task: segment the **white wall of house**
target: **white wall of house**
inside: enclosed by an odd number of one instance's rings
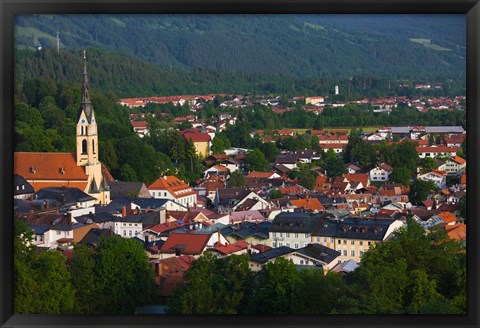
[[[453,175],[459,175],[465,173],[466,163],[460,164],[454,161],[450,160],[448,160],[445,164],[445,170],[448,174]]]
[[[162,199],[168,199],[178,203],[185,206],[193,206],[197,201],[197,195],[195,194],[182,197],[172,195],[169,191],[165,190],[152,189],[148,189],[153,198]],[[171,208],[167,208],[170,209],[171,211]]]
[[[424,181],[432,181],[438,188],[442,189],[446,188],[447,184],[446,183],[446,176],[442,176],[429,172],[429,173],[418,175],[417,178]]]
[[[382,168],[377,167],[371,170],[370,171],[370,180],[373,181],[387,181],[389,180],[390,172],[387,171]]]
[[[323,262],[306,256],[302,254],[295,252],[282,256],[288,260],[292,260],[295,265],[317,266],[317,263],[322,265],[324,269],[329,270],[333,268],[334,266],[338,264],[338,258],[334,259],[332,262],[328,263]]]
[[[303,248],[308,245],[311,241],[311,237],[309,233],[282,232],[269,232],[269,238],[266,243],[270,246],[274,248],[285,246],[295,249]]]
[[[57,245],[57,241],[62,238],[73,238],[73,230],[66,230],[68,231],[60,230],[50,229],[43,234],[43,243],[38,244],[37,246],[42,247],[56,247]]]
[[[113,227],[113,232],[116,234],[125,238],[130,238],[137,237],[141,238],[142,234],[141,235],[142,229],[142,223],[128,222],[114,222]]]

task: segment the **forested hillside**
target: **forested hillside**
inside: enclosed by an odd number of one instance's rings
[[[16,22],[16,48],[34,48],[40,44],[45,48],[56,48],[56,32],[60,31],[61,49],[79,51],[85,47],[97,47],[141,58],[162,68],[187,70],[197,68],[238,73],[282,76],[290,78],[349,78],[353,76],[372,76],[394,79],[402,78],[427,80],[451,78],[465,78],[465,21],[462,15],[384,15],[378,16],[334,15],[115,15],[19,15]]]
[[[113,92],[119,97],[134,97],[162,95],[225,93],[230,94],[276,94],[286,96],[332,94],[335,86],[340,85],[341,95],[345,99],[361,99],[365,97],[382,97],[388,94],[411,95],[425,93],[432,96],[454,96],[464,94],[465,86],[463,79],[438,79],[434,81],[443,84],[443,89],[434,91],[408,90],[399,87],[400,81],[378,77],[358,75],[348,78],[291,78],[277,74],[263,75],[259,73],[236,73],[225,70],[215,70],[203,68],[195,68],[190,70],[164,69],[132,56],[100,49],[88,48],[87,52],[89,72],[92,88],[106,92]],[[15,79],[17,90],[21,90],[25,81],[36,78],[54,80],[55,82],[80,83],[83,66],[83,51],[62,51],[58,53],[53,49],[44,49],[37,51],[24,49],[16,51],[15,62]],[[415,82],[425,82],[425,79],[419,79]]]

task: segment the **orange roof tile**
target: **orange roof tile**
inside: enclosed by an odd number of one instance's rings
[[[76,157],[76,153],[63,153],[47,152],[43,153],[39,152],[14,152],[14,172],[20,175],[29,181],[33,180],[37,181],[40,180],[75,181],[80,182],[87,181],[88,177],[85,172],[83,167],[77,166]]]
[[[462,164],[466,163],[466,160],[458,156],[455,156],[451,158],[451,160],[459,164]]]
[[[35,192],[43,188],[52,187],[62,187],[64,186],[70,188],[77,188],[83,191],[87,188],[88,181],[83,182],[77,181],[67,181],[45,182],[33,181],[29,183],[34,187]]]
[[[449,238],[459,241],[463,241],[466,240],[466,225],[464,224],[456,224],[452,226],[445,226],[445,229]]]
[[[455,217],[452,213],[448,212],[441,212],[443,213],[439,213],[438,215],[444,222],[448,224],[449,223],[456,222],[456,218]]]
[[[324,211],[325,209],[318,199],[316,198],[307,198],[305,199],[291,200],[290,203],[298,208],[304,208],[305,210],[309,210],[316,211],[314,210],[320,211]]]
[[[176,198],[181,198],[187,196],[194,195],[195,191],[192,190],[188,184],[174,176],[165,176],[159,178],[147,187],[148,190],[166,190]]]
[[[460,183],[461,184],[466,185],[466,174],[464,174],[461,176]]]

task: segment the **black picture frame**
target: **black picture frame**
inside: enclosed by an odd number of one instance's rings
[[[249,327],[272,326],[324,326],[328,327],[367,326],[383,326],[400,327],[404,326],[467,327],[479,327],[479,283],[479,261],[478,252],[480,245],[478,217],[479,209],[479,132],[480,89],[479,85],[480,7],[478,0],[441,0],[433,1],[399,0],[393,1],[371,0],[365,1],[343,0],[303,0],[299,1],[287,0],[230,1],[222,0],[157,0],[136,2],[132,0],[110,1],[87,0],[81,1],[49,0],[37,1],[1,0],[1,74],[2,79],[0,117],[1,127],[0,140],[1,150],[0,170],[2,177],[0,181],[1,237],[0,293],[2,298],[0,302],[0,324],[4,327],[122,327],[224,326]],[[55,14],[73,13],[91,14],[96,13],[112,14],[121,13],[231,13],[240,14],[253,13],[264,14],[308,13],[415,14],[465,14],[467,23],[467,129],[469,136],[467,140],[468,158],[467,170],[469,199],[467,216],[471,218],[467,235],[467,266],[468,303],[466,315],[392,316],[383,315],[365,316],[352,315],[312,316],[175,316],[134,315],[130,316],[13,315],[13,260],[12,256],[13,236],[13,80],[14,43],[13,32],[15,14]]]

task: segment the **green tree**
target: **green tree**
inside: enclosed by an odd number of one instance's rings
[[[268,170],[268,163],[266,159],[264,154],[258,149],[254,149],[254,150],[248,152],[245,158],[245,160],[247,164],[247,169],[250,171],[259,171],[263,172]]]
[[[138,179],[136,173],[131,166],[127,163],[122,165],[119,171],[119,179],[122,181],[128,181],[132,182],[134,181],[138,181]]]
[[[97,300],[97,288],[96,286],[97,278],[95,274],[95,259],[96,255],[94,249],[83,244],[76,244],[74,248],[74,253],[71,264],[68,269],[71,275],[72,284],[76,291],[74,306],[74,313],[79,314],[95,314],[97,310],[96,298]]]
[[[423,159],[422,158],[420,174],[421,173],[425,173],[429,172],[438,168],[438,165],[434,158],[427,157]]]
[[[411,173],[409,169],[405,167],[400,167],[396,169],[395,169],[389,177],[389,181],[396,183],[400,183],[403,185],[410,185],[412,182],[412,177]]]
[[[427,200],[427,197],[430,192],[438,189],[432,181],[426,181],[418,179],[416,179],[412,184],[410,187],[409,199],[412,204],[420,204],[422,201]]]
[[[107,314],[132,314],[137,306],[148,304],[154,299],[155,291],[155,285],[153,271],[149,264],[149,260],[141,244],[132,239],[122,237],[115,235],[101,239],[98,245],[98,254],[95,259],[96,295],[99,312]]]
[[[35,254],[35,248],[32,244],[33,237],[33,233],[22,220],[16,220],[14,234],[14,312],[25,314],[67,314],[72,312],[74,303],[75,290],[72,286],[69,273],[66,266],[65,257],[59,251],[45,251]]]
[[[253,284],[253,289],[246,312],[253,314],[297,314],[302,312],[303,306],[301,295],[301,290],[303,290],[303,282],[300,278],[300,275],[292,261],[279,257],[275,261],[267,263],[255,277]]]
[[[246,184],[246,180],[244,174],[239,171],[236,171],[232,172],[228,181],[228,186],[231,188],[244,187]]]
[[[278,189],[274,189],[270,191],[269,194],[270,199],[275,199],[282,198],[283,196],[283,195]]]
[[[213,154],[221,154],[225,151],[224,150],[231,147],[230,141],[227,136],[223,133],[220,133],[215,135],[215,137],[212,141],[212,145],[211,150]]]

